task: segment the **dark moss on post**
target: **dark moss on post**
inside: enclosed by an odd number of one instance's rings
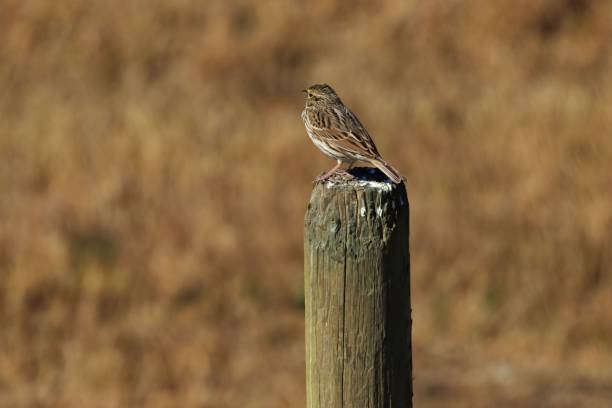
[[[315,185],[305,218],[305,280],[307,408],[364,407],[412,407],[412,379],[409,251],[408,247],[409,225],[409,206],[404,185],[385,181],[380,172],[358,169],[354,172],[359,178],[355,180],[336,179]]]

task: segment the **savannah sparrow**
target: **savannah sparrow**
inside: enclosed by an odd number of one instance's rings
[[[339,169],[342,163],[349,163],[348,170],[357,161],[362,161],[372,164],[378,168],[395,183],[401,183],[402,177],[398,171],[384,161],[380,155],[371,137],[359,120],[343,103],[331,86],[327,84],[315,84],[304,90],[306,97],[306,105],[301,115],[310,138],[317,148],[326,155],[337,160],[337,164],[326,173],[316,178],[315,181],[324,181],[337,172],[347,172]]]

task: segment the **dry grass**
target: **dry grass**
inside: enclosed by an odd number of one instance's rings
[[[372,132],[382,153],[407,176],[411,202],[416,395],[419,406],[443,406],[449,394],[460,407],[487,404],[566,406],[573,403],[596,406],[611,400],[612,325],[612,45],[612,4],[604,0],[397,1],[237,2],[181,0],[83,1],[3,0],[0,23],[0,406],[115,406],[304,407],[302,276],[302,220],[313,177],[331,164],[310,145],[299,118],[304,84],[331,82]],[[492,361],[503,362],[485,380]],[[592,397],[580,401],[572,390]],[[505,381],[516,371],[521,381]]]

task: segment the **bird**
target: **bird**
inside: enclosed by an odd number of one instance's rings
[[[350,176],[348,171],[356,161],[362,161],[370,164],[378,168],[391,180],[395,183],[401,183],[403,178],[399,172],[382,158],[370,135],[354,113],[344,104],[335,91],[329,84],[314,84],[303,90],[305,94],[305,107],[301,115],[309,138],[321,152],[337,161],[336,165],[327,172],[315,178],[314,182],[324,181],[329,179],[332,175],[339,173]],[[340,166],[344,163],[348,163],[348,170],[341,170]]]

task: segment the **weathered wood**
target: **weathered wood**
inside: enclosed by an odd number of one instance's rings
[[[315,185],[305,218],[305,283],[307,402],[307,408],[355,408],[412,407],[412,376],[409,253],[408,248],[409,224],[409,207],[404,185],[372,180],[372,172],[361,171],[359,180],[345,181],[337,179]]]

